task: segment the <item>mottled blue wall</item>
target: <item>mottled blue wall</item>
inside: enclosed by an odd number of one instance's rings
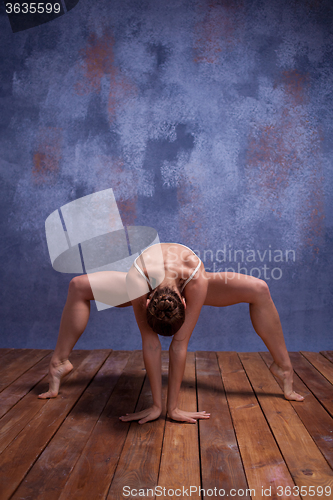
[[[0,130],[1,212],[1,346],[53,348],[70,276],[55,272],[51,267],[45,238],[44,221],[51,212],[74,199],[112,186],[125,224],[153,226],[163,241],[182,242],[199,252],[208,269],[242,268],[267,279],[283,324],[289,350],[318,350],[332,348],[332,286],[333,96],[333,5],[331,0],[209,1],[163,0],[81,0],[73,10],[51,22],[13,35],[3,4],[0,8],[1,94]],[[264,346],[252,329],[245,304],[224,309],[204,308],[192,337],[190,349],[262,350]],[[140,337],[131,309],[97,311],[94,305],[90,322],[78,346],[88,348],[140,348]]]

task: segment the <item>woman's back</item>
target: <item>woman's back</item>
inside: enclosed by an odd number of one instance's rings
[[[186,285],[195,275],[201,264],[200,260],[193,251],[184,245],[173,243],[163,243],[146,248],[134,263],[134,268],[144,277],[152,289],[159,285],[164,286],[169,286],[176,285],[181,292]]]

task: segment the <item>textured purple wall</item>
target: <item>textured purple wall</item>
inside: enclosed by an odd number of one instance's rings
[[[0,8],[1,96],[0,128],[2,312],[0,346],[27,347],[53,347],[70,276],[54,272],[50,264],[43,225],[48,215],[71,200],[112,186],[125,224],[153,226],[159,233],[161,241],[179,241],[198,251],[208,269],[239,269],[267,280],[281,317],[289,350],[332,348],[332,225],[333,31],[332,27],[333,5],[330,0],[210,1],[147,1],[81,0],[72,11],[46,24],[13,34],[3,4]],[[253,350],[264,348],[252,329],[245,304],[221,310],[205,308],[191,339],[190,349]],[[93,306],[92,318],[78,347],[140,348],[140,337],[131,310],[109,310],[97,313]]]

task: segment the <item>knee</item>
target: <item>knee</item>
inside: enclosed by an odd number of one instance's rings
[[[267,283],[263,280],[255,278],[255,282],[253,284],[253,289],[256,300],[267,300],[271,299],[269,288]]]
[[[81,296],[84,291],[86,287],[86,283],[87,277],[86,275],[80,275],[82,276],[77,276],[72,279],[69,284],[69,289],[68,291],[69,295],[74,296]]]

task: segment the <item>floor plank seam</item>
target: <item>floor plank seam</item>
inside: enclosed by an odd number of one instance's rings
[[[319,398],[311,389],[306,381],[297,370],[294,370],[295,372],[307,388],[310,393],[312,394],[322,407],[329,416],[331,418],[333,418],[333,412],[331,413],[322,402]],[[333,388],[332,389],[333,391]]]
[[[45,355],[44,355],[33,364],[26,369],[22,372],[19,372],[19,375],[14,379],[7,385],[6,385],[0,389],[0,394],[8,387],[18,380],[25,374],[28,372],[44,359],[45,357],[49,355],[51,351],[47,351]],[[37,385],[36,383],[35,385]]]
[[[203,488],[202,465],[202,453],[201,449],[200,428],[200,420],[198,420],[197,423],[198,444],[199,462],[200,478],[200,482],[201,488]],[[195,352],[195,377],[196,397],[196,409],[198,413],[199,411],[199,400],[198,393],[197,372],[197,352]],[[203,493],[201,493],[201,499],[203,500]]]
[[[293,405],[292,405],[298,417],[302,423],[312,441],[316,447],[320,452],[322,456],[325,460],[329,467],[333,470],[332,464],[329,462],[323,451],[321,446],[317,443],[314,436],[313,435],[313,430],[310,430],[312,429],[308,427],[308,422],[304,421],[304,417],[302,416],[302,412],[299,413],[294,407]],[[330,419],[332,422],[332,418],[330,414],[317,398],[315,398]],[[304,385],[305,384],[296,372],[295,371],[295,375],[300,378],[300,379]],[[309,393],[310,391],[311,396],[315,397],[315,396],[308,387]],[[261,357],[266,364],[267,367],[268,365],[262,355]],[[325,431],[329,432],[333,432],[331,431],[325,427]],[[303,403],[299,403],[300,405]]]
[[[226,400],[228,407],[229,413],[231,420],[233,426],[235,439],[237,444],[237,447],[239,455],[241,461],[245,479],[247,484],[247,488],[250,489],[248,477],[246,471],[246,467],[245,469],[243,457],[240,450],[239,440],[236,431],[235,427],[235,423],[230,406],[229,399],[223,380],[222,371],[223,371],[218,358],[217,352],[216,351],[217,362],[219,370],[222,383],[222,385],[225,395]]]
[[[165,434],[167,417],[167,412],[166,410],[164,421],[163,430],[163,434],[162,441],[161,450],[159,458],[159,462],[158,471],[157,475],[156,486],[159,485],[160,474],[161,470],[162,456],[163,451]],[[156,498],[155,496],[154,499]]]
[[[86,439],[84,446],[82,448],[81,452],[77,457],[77,458],[73,464],[72,468],[72,472],[75,468],[75,467],[81,458],[82,455],[96,426],[115,388],[116,387],[114,387],[111,392],[109,397],[106,401],[96,420],[94,425],[93,425],[89,434]],[[83,398],[86,391],[99,372],[99,371],[104,365],[106,361],[112,353],[112,351],[107,357],[105,360],[103,364],[93,377],[90,383],[80,397],[76,402],[74,406],[70,412],[59,427],[56,432],[52,438],[53,439],[60,430],[70,416],[76,405],[80,402],[81,398]],[[64,490],[70,478],[70,473],[68,477],[68,478],[63,487]]]
[[[323,355],[332,365],[333,363],[333,351],[320,351],[319,353]]]
[[[14,408],[29,394],[33,391],[35,387],[47,377],[47,374],[43,377],[32,386],[31,387],[27,393],[23,395],[9,408],[8,409],[0,418],[0,422],[1,424],[1,419],[5,417],[6,414]]]
[[[157,472],[156,486],[159,485],[160,476],[162,459],[163,449],[164,445],[164,441],[166,429],[166,424],[168,416],[167,411],[167,400],[166,398],[164,407],[165,411],[164,422],[163,428],[162,441],[160,453],[159,457],[158,474]],[[167,379],[168,378],[168,374],[166,374]],[[163,377],[163,372],[162,374],[162,379]],[[155,495],[153,500],[155,500]],[[163,389],[162,387],[162,391],[163,393]]]
[[[245,367],[242,362],[241,358],[239,357],[241,364],[250,384],[254,395],[257,401],[262,414],[267,424],[271,434],[276,444],[279,451],[288,471],[293,482],[295,486],[297,486],[294,477],[286,460],[286,458],[282,451],[272,427],[270,424],[265,412],[261,404],[258,396],[252,383],[251,382],[250,378],[247,373]],[[298,416],[294,408],[292,408],[296,415],[297,416]]]
[[[332,390],[333,389],[333,385],[331,381],[331,380],[328,379],[325,374],[320,371],[312,362],[312,361],[307,358],[303,353],[301,350],[300,353],[303,357],[318,373],[320,375],[326,379],[332,386]]]
[[[10,496],[9,499],[13,497],[17,491],[24,482],[29,473],[32,469],[43,453],[47,448],[47,447],[62,424],[56,429],[56,430],[54,434],[52,435],[36,458],[26,472],[23,478]],[[21,432],[25,431],[25,428],[23,428],[19,434],[14,438],[16,439],[21,433]],[[29,424],[30,423],[26,424],[29,425]]]
[[[136,422],[131,421],[128,426],[125,438],[124,438],[119,454],[116,466],[114,469],[112,477],[106,494],[105,499],[109,496],[109,493],[116,474],[121,456],[132,425],[141,425]],[[144,384],[147,374],[146,373],[144,377],[143,378],[141,387],[139,393],[138,391],[138,396],[135,404],[134,411],[136,410]],[[108,400],[108,402],[111,397],[111,394]]]

